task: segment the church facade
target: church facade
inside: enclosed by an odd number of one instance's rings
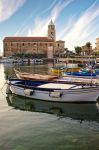
[[[4,56],[9,57],[7,56],[12,56],[16,54],[21,54],[21,53],[25,54],[38,55],[42,55],[44,57],[49,58],[53,58],[55,56],[59,57],[64,51],[65,43],[65,42],[61,40],[57,41],[56,40],[56,31],[55,26],[52,20],[51,20],[48,26],[48,36],[46,37],[5,37],[3,41],[4,52]]]

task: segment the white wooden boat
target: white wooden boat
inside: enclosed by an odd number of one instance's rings
[[[14,94],[30,98],[43,100],[48,101],[66,102],[96,102],[97,99],[99,95],[99,85],[80,85],[70,84],[54,83],[43,81],[33,81],[27,80],[11,79],[13,80],[9,80],[9,87],[12,93],[14,93]]]

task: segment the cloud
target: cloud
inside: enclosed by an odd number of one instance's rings
[[[49,22],[51,19],[55,22],[59,16],[60,14],[64,9],[65,7],[66,9],[66,5],[67,6],[74,0],[64,0],[63,2],[60,0],[52,9],[49,16],[47,18],[43,19],[39,17],[36,17],[34,23],[34,28],[33,29],[29,29],[28,32],[28,36],[46,36],[47,34],[47,29]]]
[[[64,27],[60,28],[59,32],[58,30],[57,33],[57,40],[62,39],[67,33],[68,35],[68,33],[71,29],[74,22],[75,16],[76,15],[71,16],[68,20],[68,23],[66,19],[66,23],[64,19]]]
[[[16,32],[14,36],[18,36],[16,35],[20,34],[21,31],[21,35],[24,31],[28,30],[28,31],[29,36],[31,31],[32,30],[28,29],[29,23],[29,22],[33,17],[35,13],[35,9],[29,16],[28,14],[28,18],[25,18],[25,20],[21,26]],[[58,0],[54,0],[49,7],[48,7],[41,12],[40,13],[39,15],[43,15],[53,8],[55,4],[57,1]]]
[[[72,50],[74,47],[74,46],[85,44],[84,42],[87,40],[89,41],[91,38],[88,39],[88,38],[91,34],[91,31],[95,29],[93,25],[96,21],[99,16],[99,6],[98,4],[97,6],[95,1],[92,5],[93,6],[91,6],[84,12],[82,14],[78,19],[73,22],[73,25],[71,29],[68,33],[69,34],[65,34],[65,37],[63,34],[63,40],[67,41],[66,42],[66,47],[68,47]],[[98,24],[94,25],[97,26],[97,25]]]
[[[54,7],[51,13],[51,17],[53,20],[55,22],[57,18],[58,18],[60,14],[68,5],[74,1],[75,0],[64,0],[61,4],[61,1]]]
[[[24,4],[26,0],[0,0],[0,22],[2,22],[10,18],[20,7]]]
[[[43,11],[39,14],[41,15],[47,13],[49,10],[53,8],[53,7],[57,1],[58,0],[54,0],[49,7],[48,7]]]

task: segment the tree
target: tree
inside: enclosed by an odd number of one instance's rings
[[[90,56],[91,50],[91,44],[92,43],[88,42],[87,41],[86,46],[88,49],[88,53]]]
[[[75,52],[77,55],[81,55],[82,49],[82,48],[78,46],[76,47],[75,48]]]
[[[92,43],[88,42],[87,41],[86,46],[88,49],[89,61],[90,64],[90,60],[91,48],[91,44]]]

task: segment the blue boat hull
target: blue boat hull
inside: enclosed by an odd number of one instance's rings
[[[88,76],[86,77],[91,76],[96,77],[96,73],[92,73],[90,72],[86,73],[80,72],[66,72],[66,75],[70,75],[79,76]]]

